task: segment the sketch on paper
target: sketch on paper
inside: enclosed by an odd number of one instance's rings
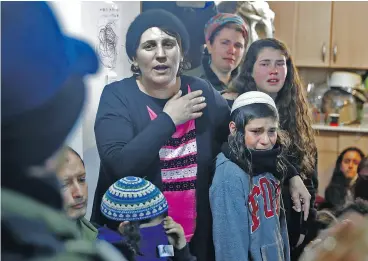
[[[118,41],[119,39],[117,35],[118,30],[119,16],[117,8],[101,8],[100,10],[101,14],[98,23],[98,28],[97,45],[96,50],[99,56],[101,62],[106,68],[111,69],[115,69],[118,55]]]
[[[116,64],[117,54],[117,36],[113,28],[113,22],[109,22],[104,27],[100,29],[98,39],[98,52],[101,59],[101,61],[105,67],[110,68],[115,68]]]

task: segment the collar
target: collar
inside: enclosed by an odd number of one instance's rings
[[[84,217],[81,218],[77,220],[77,224],[80,229],[80,230],[82,237],[83,238],[89,240],[93,240],[97,238],[98,230]]]
[[[213,86],[217,91],[223,91],[227,89],[227,85],[221,81],[213,71],[210,66],[210,58],[211,56],[206,52],[208,52],[206,48],[202,58],[202,62],[203,72],[205,77]],[[240,67],[238,67],[232,71],[230,81],[238,74],[238,68]]]
[[[279,155],[281,155],[281,147],[278,143],[272,149],[268,150],[245,150],[244,156],[247,160],[251,162],[252,166],[252,176],[256,176],[267,172],[273,174],[277,179],[282,180],[285,175],[277,169],[277,164]],[[225,156],[245,171],[245,166],[242,162],[237,155],[234,154],[230,148],[228,143],[224,143],[221,149]],[[287,172],[297,174],[296,170],[290,163],[285,160],[287,167]]]

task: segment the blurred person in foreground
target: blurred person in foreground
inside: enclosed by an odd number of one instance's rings
[[[364,216],[368,216],[368,195],[367,191],[368,185],[368,157],[364,157],[361,161],[359,165],[356,170],[358,174],[358,178],[357,178],[352,192],[354,197],[353,200],[348,202],[344,205],[336,208],[324,209],[318,210],[316,220],[313,225],[313,229],[310,231],[311,237],[314,240],[312,244],[318,241],[318,235],[323,231],[327,229],[331,226],[335,225],[339,223],[339,218],[348,212],[353,211],[358,213]]]
[[[319,211],[318,219],[320,224],[319,226],[321,229],[317,238],[310,243],[305,249],[300,261],[364,261],[368,260],[368,202],[364,198],[357,197],[354,202],[339,210],[334,212],[327,211],[325,210]]]
[[[117,250],[103,242],[90,242],[83,240],[75,222],[70,221],[64,213],[62,197],[60,191],[61,186],[55,174],[63,162],[64,154],[63,144],[76,122],[82,110],[85,98],[84,75],[96,73],[98,66],[98,60],[92,48],[85,43],[65,36],[61,31],[52,11],[45,2],[1,2],[1,29],[2,33],[1,52],[1,82],[2,86],[1,105],[1,113],[2,151],[1,155],[2,171],[1,197],[2,201],[1,212],[1,232],[4,239],[1,243],[2,260],[125,260]]]

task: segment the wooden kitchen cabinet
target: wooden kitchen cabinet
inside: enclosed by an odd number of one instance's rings
[[[368,2],[364,1],[360,2],[355,2],[334,2],[333,5],[332,29],[331,48],[331,67],[336,68],[348,67],[357,68],[368,69]]]
[[[328,67],[330,63],[330,40],[331,14],[332,2],[313,2],[302,1],[298,3],[296,10],[297,14],[296,19],[295,44],[294,59],[297,66],[310,67]]]
[[[322,67],[337,68],[368,69],[368,35],[367,31],[368,19],[368,2],[319,2],[295,1],[289,2],[269,1],[270,8],[275,12],[275,37],[285,42],[292,51],[295,64],[300,67]]]
[[[319,183],[318,194],[324,196],[325,187],[326,188],[330,181],[333,170],[335,166],[336,160],[338,156],[338,141],[339,133],[335,132],[325,131],[320,131],[316,134],[315,138],[318,154],[318,179]]]
[[[273,1],[268,3],[270,7],[277,15],[275,18],[274,23],[275,29],[275,33],[274,37],[282,41],[286,44],[290,51],[293,57],[295,56],[294,49],[295,39],[294,34],[296,26],[296,14],[297,2]]]
[[[368,153],[368,134],[366,133],[340,133],[338,143],[339,144],[338,153],[341,153],[345,148],[350,147],[356,147],[360,149],[366,154]]]

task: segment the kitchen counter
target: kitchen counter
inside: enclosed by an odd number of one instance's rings
[[[356,125],[337,126],[332,126],[320,124],[313,124],[312,126],[314,130],[327,131],[347,132],[366,133],[368,134],[368,127],[361,127],[360,125],[354,124]]]

